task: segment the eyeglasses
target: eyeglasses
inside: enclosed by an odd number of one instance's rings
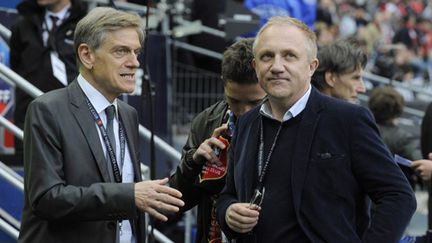
[[[262,193],[258,188],[256,189],[255,189],[254,193],[250,202],[250,206],[256,205],[257,206],[261,206],[261,204],[262,204],[265,192],[265,187],[263,187],[262,189]]]

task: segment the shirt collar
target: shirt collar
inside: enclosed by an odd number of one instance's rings
[[[115,115],[117,118],[118,111],[117,98],[111,103],[95,88],[80,74],[79,74],[77,78],[78,83],[98,114],[100,114],[110,105],[114,105],[116,109],[116,111]]]
[[[282,120],[283,122],[295,117],[301,113],[305,108],[311,92],[311,85],[309,85],[308,89],[302,97],[296,102],[291,107],[284,115]],[[271,108],[269,105],[268,100],[267,100],[261,105],[260,110],[260,114],[269,118],[274,119],[275,119],[272,114]]]
[[[60,11],[56,13],[52,12],[47,10],[45,13],[45,21],[51,21],[50,17],[48,16],[55,16],[59,18],[58,23],[58,24],[62,23],[65,18],[66,18],[69,13],[69,9],[71,6],[71,4],[68,4]]]

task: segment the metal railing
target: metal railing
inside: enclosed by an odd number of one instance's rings
[[[383,85],[388,85],[396,88],[400,88],[414,92],[418,94],[423,94],[432,97],[432,92],[424,89],[424,88],[415,85],[407,86],[401,83],[400,81],[387,78],[380,76],[367,72],[363,73],[363,78],[372,82],[375,83]],[[406,106],[404,108],[404,112],[407,114],[412,115],[418,117],[423,117],[424,115],[424,111],[423,111]],[[368,101],[368,96],[366,95],[359,95],[359,98],[363,101]]]
[[[217,59],[222,59],[222,54],[217,52],[212,51],[201,47],[192,45],[187,43],[175,40],[172,40],[172,44],[177,47],[180,48],[190,51],[207,56]]]
[[[8,222],[1,217],[0,218],[0,229],[10,236],[12,238],[16,240],[18,239],[19,234],[19,230],[18,230],[15,228]]]
[[[11,35],[11,31],[6,27],[4,25],[0,24],[0,36],[4,38],[8,43],[9,40]]]
[[[4,179],[21,192],[24,192],[24,182],[22,176],[17,173],[13,170],[7,166],[7,165],[0,161],[0,177]]]
[[[0,207],[0,229],[2,230],[12,238],[14,239],[18,239],[20,224],[15,218],[2,209]],[[18,174],[2,162],[0,162],[0,178],[4,179],[5,181],[9,183],[21,192],[25,191],[24,190],[23,178]]]
[[[424,88],[419,86],[413,85],[408,86],[397,80],[387,78],[373,74],[373,73],[366,72],[363,74],[363,78],[366,79],[370,80],[373,82],[392,86],[398,88],[400,88],[412,91],[418,94],[424,94],[432,97],[432,92],[424,89]]]

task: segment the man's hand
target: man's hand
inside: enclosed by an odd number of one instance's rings
[[[221,166],[222,164],[218,157],[214,152],[214,149],[217,148],[221,150],[225,149],[226,145],[217,138],[222,134],[223,130],[224,132],[227,128],[227,125],[225,124],[215,129],[211,137],[207,139],[202,143],[200,145],[192,157],[195,163],[199,164],[203,164],[205,161],[209,161],[211,163],[218,164],[216,165]]]
[[[164,215],[159,211],[178,212],[180,207],[184,206],[184,202],[180,199],[183,195],[177,190],[166,186],[169,178],[165,178],[160,180],[145,181],[139,182],[135,184],[135,203],[139,210],[144,211],[148,213],[152,216],[162,221],[166,221],[169,219]]]
[[[413,161],[411,167],[420,175],[423,180],[430,180],[432,175],[432,160],[431,160],[421,159],[423,160],[419,160]]]
[[[225,214],[225,219],[229,227],[234,231],[240,233],[246,233],[251,231],[255,226],[258,222],[259,214],[260,207],[255,205],[251,205],[248,203],[235,203],[230,205],[227,210]]]

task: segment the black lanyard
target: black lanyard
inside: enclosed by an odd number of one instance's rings
[[[90,111],[92,113],[94,120],[99,128],[100,131],[107,151],[108,152],[108,156],[112,166],[115,182],[119,183],[123,181],[122,180],[121,172],[117,163],[116,155],[115,154],[111,143],[109,140],[108,135],[100,117],[91,103],[86,96],[86,101]],[[125,154],[125,138],[122,126],[121,119],[119,119],[119,133],[121,153],[120,167],[123,167],[123,165]]]
[[[282,127],[283,122],[281,122],[278,129],[272,144],[266,160],[263,166],[264,156],[264,137],[263,133],[264,128],[263,125],[263,121],[264,117],[261,117],[260,130],[260,142],[259,146],[258,163],[258,171],[259,179],[258,190],[262,191],[260,190],[263,188],[263,184],[267,170],[271,157]]]

